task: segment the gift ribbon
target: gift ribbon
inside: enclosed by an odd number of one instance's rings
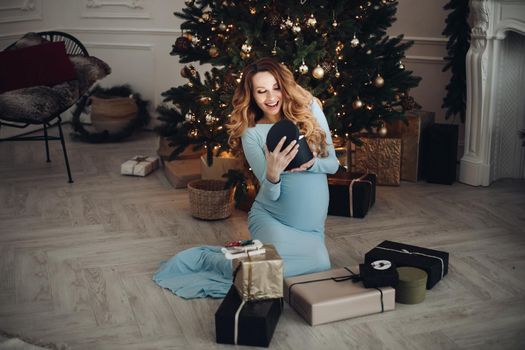
[[[353,217],[353,187],[354,183],[359,182],[368,182],[371,186],[372,188],[372,183],[369,181],[363,181],[367,176],[368,175],[366,172],[365,174],[358,178],[351,181],[349,187],[349,207],[350,217]],[[371,204],[371,200],[372,192],[369,197],[369,203],[368,208],[370,209]]]
[[[237,345],[238,341],[238,322],[240,313],[242,309],[246,302],[247,301],[242,300],[240,305],[235,314],[234,323],[234,345]]]
[[[252,259],[249,253],[251,251],[246,250],[246,252],[249,264],[248,265],[248,278],[247,295],[247,299],[251,301],[251,292],[253,281],[253,280]],[[232,282],[235,282],[236,277],[238,272],[242,265],[242,261],[241,263],[240,261],[234,272],[233,273],[233,278]]]
[[[147,162],[148,158],[147,156],[143,157],[137,156],[132,159],[133,160],[136,162],[133,166],[132,169],[132,175],[136,174],[135,173],[135,168],[139,163],[143,162]]]
[[[391,251],[408,254],[415,255],[419,255],[437,259],[440,261],[441,265],[441,279],[443,279],[444,273],[444,263],[443,259],[437,256],[430,255],[418,252],[412,252],[405,249],[397,250],[395,249],[378,246],[374,248],[376,248]]]
[[[355,282],[359,281],[360,277],[361,276],[357,275],[347,267],[343,268],[352,274],[351,275],[336,277],[331,277],[320,279],[311,280],[292,283],[288,288],[288,299],[289,303],[293,308],[292,301],[292,287],[301,284],[305,284],[322,281],[327,281],[331,280],[335,282],[341,282],[351,280]],[[374,289],[378,290],[380,294],[381,313],[384,312],[384,306],[383,293],[380,288],[374,287]]]

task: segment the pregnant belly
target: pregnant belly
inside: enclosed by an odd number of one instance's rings
[[[310,231],[324,231],[324,224],[326,219],[329,196],[326,175],[322,174],[304,173],[295,173],[282,176],[281,195],[278,201],[274,202],[271,210],[276,217],[283,223],[301,230]]]

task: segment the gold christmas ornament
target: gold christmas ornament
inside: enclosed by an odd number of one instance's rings
[[[195,114],[190,110],[189,110],[187,114],[186,112],[185,119],[188,122],[194,122],[196,118]]]
[[[307,21],[307,26],[311,27],[315,27],[317,23],[317,21],[313,14],[311,14]]]
[[[305,63],[303,58],[303,60],[301,66],[299,68],[299,72],[303,75],[307,74],[309,70],[308,66]]]
[[[199,134],[199,133],[198,129],[195,129],[195,128],[191,130],[189,134],[190,137],[193,138],[197,138]]]
[[[252,48],[252,47],[247,41],[242,45],[241,49],[243,53],[244,52],[245,54],[249,54],[251,52]]]
[[[375,78],[373,82],[374,86],[378,88],[383,87],[384,85],[384,79],[379,73]]]
[[[277,50],[276,45],[277,41],[275,41],[274,44],[273,49],[272,47],[271,54],[274,56],[278,55],[277,54]]]
[[[380,127],[378,129],[378,133],[380,137],[386,137],[388,133],[388,131],[386,127],[385,123],[381,123]]]
[[[331,85],[329,85],[327,89],[328,92],[330,93],[334,93],[335,91],[334,87]]]
[[[324,69],[319,65],[317,65],[312,72],[312,76],[317,79],[319,80],[323,78],[325,73]]]
[[[398,64],[399,69],[403,69],[401,70],[405,69],[405,67],[402,62],[403,61],[399,61],[399,66]]]
[[[203,12],[203,13],[201,18],[205,21],[209,21],[211,17],[211,13],[210,11],[207,11]]]
[[[340,72],[336,69],[335,73],[335,77],[338,78],[340,77]]]
[[[214,44],[208,51],[210,56],[213,57],[217,57],[219,54],[219,52],[216,46]]]
[[[183,37],[187,38],[188,40],[193,41],[193,35],[189,32],[187,32],[183,34]]]
[[[293,25],[292,30],[293,32],[297,34],[301,32],[301,28],[298,22],[297,22]]]
[[[199,100],[202,104],[206,105],[210,103],[211,102],[211,98],[208,96],[202,96]]]
[[[337,44],[335,49],[336,53],[336,54],[340,54],[343,48],[344,48],[344,44],[343,43],[339,41]]]
[[[355,48],[356,47],[358,46],[360,42],[359,43],[359,39],[356,37],[355,33],[354,35],[350,42],[351,47]]]
[[[290,17],[288,16],[284,23],[286,27],[291,28],[293,25],[293,23]]]
[[[224,31],[228,28],[227,27],[222,20],[221,22],[218,27],[219,27],[219,30]]]
[[[245,60],[249,58],[250,57],[250,53],[241,52],[240,55],[241,59]],[[240,79],[238,79],[238,82],[240,82]]]
[[[257,11],[255,7],[250,7],[250,13],[253,15],[255,15]]]
[[[359,109],[363,107],[363,103],[359,98],[358,96],[357,99],[354,101],[353,101],[352,105],[353,109],[357,110],[358,109]]]
[[[334,18],[334,21],[332,23],[332,27],[335,28],[339,25],[338,24],[336,20]]]

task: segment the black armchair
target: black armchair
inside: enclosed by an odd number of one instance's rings
[[[94,82],[110,74],[111,70],[106,63],[94,57],[89,55],[83,44],[70,34],[53,31],[36,33],[29,33],[19,40],[5,49],[5,51],[35,46],[48,42],[56,42],[63,41],[69,59],[73,65],[77,79],[67,81],[51,86],[40,85],[27,87],[9,91],[0,94],[0,127],[6,126],[18,128],[25,128],[31,125],[43,125],[43,135],[33,135],[34,131],[11,137],[1,138],[0,142],[11,141],[45,141],[47,163],[50,162],[48,140],[60,140],[64,156],[69,182],[73,183],[62,128],[61,114],[70,108],[80,99],[85,97],[87,92]],[[49,135],[47,129],[56,125],[58,129],[58,136]],[[38,60],[38,56],[33,59]]]

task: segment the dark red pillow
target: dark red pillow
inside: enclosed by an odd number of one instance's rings
[[[64,42],[51,42],[10,51],[0,52],[0,93],[7,91],[29,87],[43,85],[52,86],[65,81],[76,79],[76,72],[66,53]]]

